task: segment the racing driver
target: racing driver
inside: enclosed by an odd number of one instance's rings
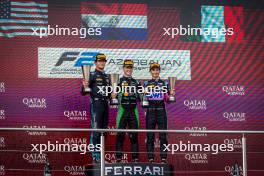
[[[102,129],[106,129],[108,126],[108,120],[109,112],[108,103],[110,96],[105,92],[99,91],[99,87],[102,86],[109,86],[111,85],[110,80],[108,76],[104,71],[104,70],[106,63],[106,57],[103,53],[98,53],[94,62],[96,67],[94,71],[90,73],[89,82],[88,84],[85,80],[83,80],[83,84],[84,86],[88,85],[91,89],[90,97],[90,102],[91,124],[91,128],[98,129],[96,128]],[[100,133],[98,132],[92,132],[90,136],[90,143],[94,145],[96,148],[96,145],[100,144]],[[100,160],[100,153],[99,151],[96,151],[92,152],[93,162],[97,164]],[[84,89],[82,89],[82,95],[85,95]]]
[[[157,63],[153,63],[151,64],[150,65],[150,71],[152,78],[152,79],[144,82],[144,87],[148,89],[147,90],[151,91],[146,94],[147,99],[149,103],[146,113],[146,128],[149,129],[155,129],[157,124],[159,130],[160,129],[167,129],[167,117],[165,105],[165,101],[168,97],[169,90],[169,86],[168,82],[164,81],[165,80],[160,79],[160,71],[161,69],[159,64]],[[149,162],[154,162],[154,144],[155,134],[153,133],[147,133],[147,140],[146,144],[148,155]],[[164,150],[168,142],[167,139],[167,134],[165,133],[161,133],[159,134],[160,146],[160,152],[161,162],[163,163],[167,163],[167,154]],[[174,94],[174,92],[171,93]]]
[[[132,60],[126,59],[123,64],[123,77],[120,78],[118,84],[123,90],[118,94],[119,104],[117,118],[117,129],[126,129],[128,125],[129,129],[138,129],[139,127],[139,115],[137,106],[137,102],[141,97],[139,93],[138,94],[138,89],[140,85],[140,83],[132,77],[133,70],[133,66],[134,64]],[[134,162],[138,162],[139,158],[138,134],[136,133],[129,133],[129,137],[131,145],[132,157],[132,161]],[[116,144],[116,154],[117,162],[121,162],[121,161],[123,154],[123,145],[125,137],[125,133],[123,132],[119,132],[117,133]]]

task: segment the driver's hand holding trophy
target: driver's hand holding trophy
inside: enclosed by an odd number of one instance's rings
[[[116,107],[116,105],[120,104],[119,103],[117,98],[117,94],[114,90],[115,90],[115,86],[117,86],[117,83],[119,78],[119,74],[110,74],[110,77],[112,89],[114,91],[112,91],[111,95],[111,99],[110,104],[111,106]]]
[[[89,84],[91,68],[96,60],[98,60],[93,57],[96,57],[100,56],[101,55],[92,56],[93,55],[91,52],[91,55],[92,57],[86,57],[82,58],[81,63],[79,63],[79,67],[80,65],[82,69],[83,79],[82,85],[83,83],[82,90],[82,94],[87,94],[91,93],[92,90],[91,89],[89,86]],[[119,74],[114,73],[112,74],[113,73],[109,74],[110,79],[111,83],[112,90],[114,90],[119,78]],[[111,107],[116,107],[119,103],[117,98],[117,94],[113,91],[111,93],[111,98],[110,103]]]
[[[89,83],[91,68],[93,66],[96,59],[95,60],[96,55],[97,54],[92,52],[90,53],[85,53],[88,55],[81,57],[83,58],[78,59],[78,60],[75,65],[76,66],[80,67],[82,68],[83,80],[82,84],[83,84],[81,92],[82,94],[86,94],[91,93],[91,88],[89,87]]]
[[[82,71],[84,80],[83,81],[83,90],[85,93],[89,93],[91,92],[91,88],[89,86],[89,79],[90,75],[91,65],[84,64],[83,66],[82,64]]]
[[[170,77],[168,78],[169,82],[169,102],[176,102],[175,95],[175,89],[174,89],[177,78],[175,77]]]

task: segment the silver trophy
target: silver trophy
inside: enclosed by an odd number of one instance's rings
[[[169,97],[169,101],[171,102],[175,102],[176,100],[173,94],[174,90],[174,88],[177,78],[175,77],[170,77],[168,78],[169,80],[170,89],[169,92],[170,90]]]
[[[82,65],[82,71],[84,80],[88,83],[88,85],[86,86],[84,86],[84,92],[89,93],[91,92],[91,88],[89,87],[89,80],[90,74],[91,66],[87,65]]]
[[[114,91],[115,89],[116,84],[117,86],[117,82],[119,78],[119,74],[110,74],[111,85],[113,89]],[[116,99],[117,95],[115,92],[112,92],[111,95],[111,99],[110,104],[113,105],[118,105],[119,103],[117,97]]]
[[[142,106],[143,108],[147,108],[149,106],[149,102],[147,96],[148,93],[149,95],[149,87],[146,87],[144,92],[142,96]]]
[[[142,103],[142,107],[145,108],[149,106],[149,102],[147,98],[145,93],[143,94]]]
[[[51,176],[52,172],[51,170],[52,170],[51,166],[48,160],[47,160],[45,165],[44,168],[44,176]]]

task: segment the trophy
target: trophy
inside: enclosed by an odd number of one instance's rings
[[[119,78],[119,74],[110,74],[111,85],[113,89],[114,90],[115,90],[115,86],[117,85],[117,82]],[[116,99],[117,95],[113,90],[113,92],[111,94],[111,99],[110,104],[113,105],[118,105],[119,103],[117,97]]]
[[[169,96],[169,102],[175,102],[176,100],[173,94],[174,90],[174,88],[177,78],[175,77],[171,77],[167,78],[169,79],[170,90],[168,91],[170,91]]]
[[[84,80],[89,84],[89,80],[90,74],[91,66],[87,65],[82,65],[82,71]],[[91,87],[90,89],[89,85],[85,85],[84,88],[84,92],[89,93],[91,92]]]
[[[52,172],[51,171],[52,169],[50,164],[48,160],[47,160],[44,167],[44,176],[51,176]]]
[[[145,108],[149,106],[149,103],[147,99],[145,92],[143,95],[142,102],[142,107]]]
[[[85,52],[83,53],[82,53],[80,57],[76,62],[74,66],[77,67],[82,67],[82,71],[84,80],[89,84],[90,71],[92,66],[93,66],[95,60],[95,56],[99,53],[95,52]],[[92,92],[91,91],[90,87],[89,86],[89,85],[83,87],[83,92],[88,93]]]
[[[147,94],[146,96],[147,92],[149,95],[149,87],[146,87],[144,94],[143,92],[142,101],[142,106],[143,108],[147,108],[149,106],[149,102],[147,98]]]

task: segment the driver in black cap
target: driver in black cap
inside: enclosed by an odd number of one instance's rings
[[[152,90],[152,92],[146,95],[149,103],[149,106],[147,107],[146,118],[146,128],[149,129],[155,129],[157,125],[159,130],[160,129],[167,129],[167,115],[165,105],[165,101],[169,92],[169,86],[168,82],[164,81],[165,80],[160,79],[160,65],[157,63],[153,63],[151,64],[150,65],[150,71],[152,78],[152,79],[144,82],[144,87]],[[154,149],[154,145],[155,133],[147,133],[147,141],[146,145],[147,149],[149,162],[154,162],[154,155],[155,157]],[[167,139],[167,134],[165,133],[161,133],[159,134],[160,146],[160,154],[162,164],[167,162],[167,154],[164,150],[168,142]],[[155,93],[154,90],[158,90]]]
[[[133,61],[129,59],[125,60],[124,59],[123,68],[123,77],[121,77],[119,81],[118,86],[124,88],[124,91],[122,91],[118,95],[118,97],[120,104],[118,108],[117,123],[117,129],[126,129],[128,125],[129,129],[138,129],[139,127],[139,115],[137,105],[137,101],[140,101],[140,94],[138,93],[138,89],[140,85],[140,83],[132,77],[133,69]],[[133,162],[138,162],[139,158],[138,134],[136,133],[129,133],[129,137],[131,145],[132,154],[132,158]],[[118,134],[117,132],[116,147],[116,154],[117,162],[121,162],[121,161],[123,154],[123,145],[125,136],[125,132],[119,132]],[[130,87],[128,86],[136,88],[134,89],[136,90],[129,92],[126,88]]]
[[[104,71],[104,70],[106,63],[106,57],[103,53],[98,53],[96,56],[95,62],[94,62],[96,67],[94,72],[90,72],[89,83],[89,84],[84,80],[83,79],[83,84],[84,86],[88,84],[91,89],[90,97],[90,102],[91,124],[91,128],[98,129],[96,128],[102,129],[106,129],[108,126],[108,120],[109,112],[108,103],[110,96],[105,92],[100,91],[99,87],[102,86],[109,86],[111,85],[110,80],[108,76]],[[90,139],[90,143],[94,145],[95,146],[99,144],[100,144],[100,133],[96,132],[91,132]],[[98,163],[101,159],[100,152],[95,150],[92,154],[93,160],[94,163]],[[82,95],[86,94],[82,88]]]

